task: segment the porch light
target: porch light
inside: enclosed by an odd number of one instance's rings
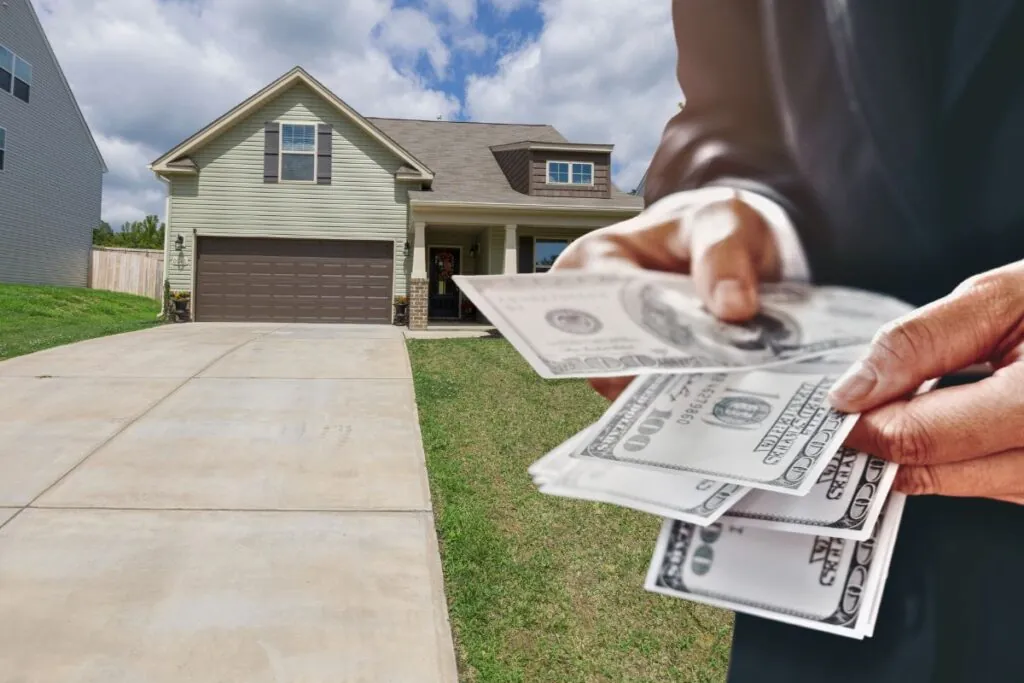
[[[182,234],[178,234],[175,241],[175,250],[180,252],[183,251],[184,245],[184,239]]]
[[[408,241],[404,242],[403,255],[408,256],[410,252],[410,245]]]

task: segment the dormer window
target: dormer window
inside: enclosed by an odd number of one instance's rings
[[[547,161],[547,184],[580,185],[593,186],[594,164],[589,162]]]

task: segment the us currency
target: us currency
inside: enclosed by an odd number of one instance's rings
[[[752,491],[728,510],[725,516],[731,521],[753,528],[764,528],[806,534],[824,535],[858,541],[869,538],[893,483],[898,466],[871,455],[843,447],[835,454],[806,495],[799,498],[761,490]]]
[[[571,457],[572,450],[586,438],[588,433],[584,430],[557,447],[530,467],[529,472],[541,492],[550,495],[612,504],[633,509],[662,517],[669,517],[704,526],[712,523],[751,490],[749,488],[684,474],[666,473],[621,466],[610,462],[575,459]]]
[[[903,508],[903,494],[893,493],[869,539],[862,541],[753,528],[725,519],[703,528],[676,520],[665,520],[654,552],[644,588],[650,591],[861,640],[872,633]]]
[[[601,460],[668,473],[682,473],[794,496],[803,496],[813,487],[858,418],[835,411],[827,404],[827,393],[836,377],[828,375],[754,371],[741,374],[720,373],[640,376],[630,384],[573,451],[572,457]]]
[[[761,311],[749,322],[737,325],[719,321],[704,308],[689,276],[641,270],[629,273],[573,271],[509,275],[454,276],[457,286],[544,378],[627,376],[665,373],[728,372],[778,366],[865,345],[881,325],[912,310],[909,304],[881,295],[843,287],[816,287],[795,283],[763,284],[760,291]]]

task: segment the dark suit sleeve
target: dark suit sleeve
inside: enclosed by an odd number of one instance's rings
[[[673,0],[673,21],[678,54],[677,76],[685,98],[683,109],[668,122],[649,169],[644,192],[645,206],[677,191],[725,185],[747,189],[769,197],[783,208],[791,218],[813,266],[821,233],[815,234],[810,229],[821,219],[812,199],[789,157],[776,111],[759,9],[763,4],[752,0]]]

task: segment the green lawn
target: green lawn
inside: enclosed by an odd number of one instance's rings
[[[644,592],[643,582],[661,520],[655,517],[612,506],[539,495],[526,472],[530,463],[601,414],[605,403],[581,381],[542,381],[505,341],[496,339],[464,340],[410,340],[409,345],[443,562],[450,613],[456,639],[461,681],[491,682],[666,681],[723,681],[726,674],[732,617],[726,612]]]
[[[0,284],[0,360],[86,339],[145,328],[158,324],[157,316],[160,311],[160,303],[153,299],[125,294],[78,288]]]

